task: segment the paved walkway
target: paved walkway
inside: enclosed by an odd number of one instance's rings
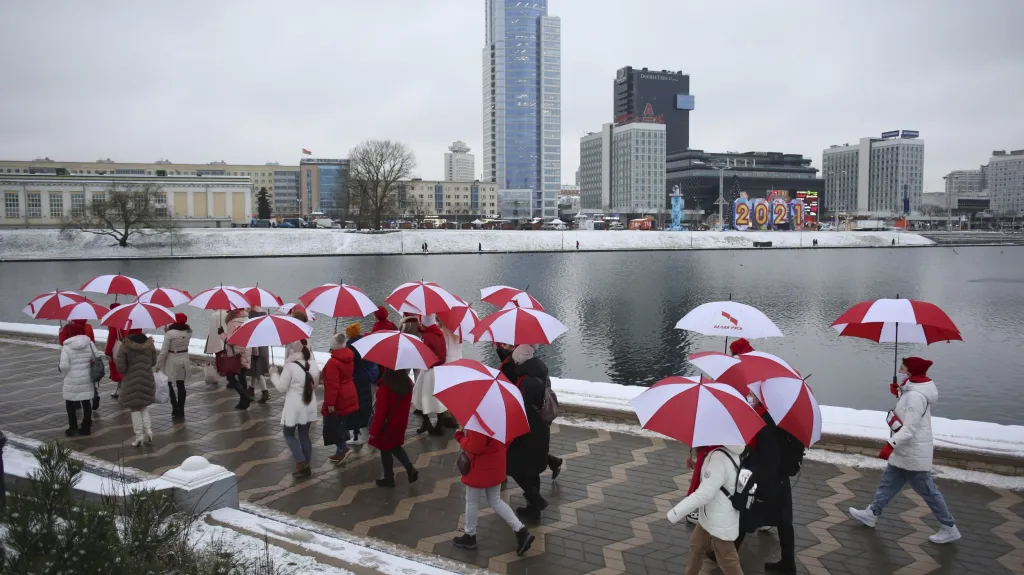
[[[109,398],[110,382],[102,385],[103,400],[91,436],[70,440],[81,452],[159,474],[191,455],[200,454],[238,474],[241,498],[322,523],[505,573],[537,575],[614,574],[662,575],[683,573],[690,528],[667,523],[664,512],[682,498],[689,480],[685,449],[675,442],[561,425],[552,427],[552,451],[567,459],[562,474],[554,484],[545,474],[542,488],[551,505],[534,531],[539,537],[526,557],[515,557],[513,534],[489,509],[483,512],[478,531],[480,549],[474,552],[455,549],[450,542],[463,522],[463,492],[455,466],[459,448],[451,437],[411,437],[405,446],[421,472],[419,482],[409,486],[400,470],[396,490],[379,489],[372,483],[379,473],[378,459],[370,448],[338,470],[325,461],[330,452],[314,436],[314,478],[296,482],[289,476],[294,467],[280,431],[281,396],[272,392],[274,402],[237,413],[234,393],[198,380],[188,385],[187,423],[171,424],[168,405],[153,406],[154,444],[134,449],[129,415]],[[880,474],[808,461],[794,488],[798,561],[802,574],[951,574],[1024,573],[1024,498],[1021,494],[947,481],[938,481],[965,537],[959,543],[941,548],[926,541],[937,525],[923,501],[909,489],[896,498],[873,532],[846,517],[846,507],[868,503]],[[0,341],[0,428],[40,440],[62,439],[66,423],[55,349]],[[777,537],[772,533],[751,535],[741,554],[745,573],[763,573],[762,562],[777,558]],[[515,506],[524,504],[512,482],[503,496]],[[706,561],[705,573],[719,573]]]

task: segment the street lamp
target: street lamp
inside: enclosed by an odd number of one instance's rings
[[[711,164],[707,164],[699,160],[695,162],[717,171],[719,171],[719,196],[715,203],[718,207],[719,223],[720,230],[724,224],[724,207],[729,204],[724,197],[724,171],[727,170],[732,169],[732,166],[716,166]]]

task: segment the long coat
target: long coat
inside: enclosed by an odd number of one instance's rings
[[[506,468],[507,446],[503,443],[473,430],[468,430],[464,434],[457,431],[456,438],[461,448],[470,458],[470,472],[462,477],[462,483],[470,487],[481,488],[487,488],[501,484],[506,479]]]
[[[549,449],[550,435],[550,427],[541,420],[540,411],[545,395],[545,384],[543,380],[533,375],[526,374],[520,377],[518,385],[523,397],[528,422],[530,426],[530,432],[514,439],[507,449],[507,472],[512,477],[538,475],[544,471],[547,466],[547,457]]]
[[[208,336],[205,348],[205,353],[212,355],[220,352],[224,350],[225,346],[224,342],[220,335],[219,330],[226,327],[226,312],[223,310],[216,310],[212,312],[209,322],[209,329]]]
[[[412,398],[412,393],[398,394],[385,384],[380,384],[376,396],[376,406],[369,432],[369,445],[383,451],[390,451],[403,445],[409,417]]]
[[[324,399],[320,414],[324,416],[329,414],[328,407],[334,407],[336,414],[344,416],[357,411],[359,405],[358,396],[352,376],[354,358],[352,352],[346,348],[340,348],[331,352],[331,357],[326,363],[321,372],[324,388]]]
[[[249,348],[251,358],[250,363],[249,376],[269,376],[270,366],[270,353],[268,346]],[[267,312],[259,312],[250,310],[248,317],[251,319],[266,316]]]
[[[251,367],[251,353],[250,348],[237,346],[227,343],[227,339],[240,327],[245,323],[246,319],[239,316],[227,322],[225,327],[224,332],[221,336],[225,343],[225,350],[229,356],[233,356],[237,355],[241,357],[241,364],[243,368],[247,369]]]
[[[165,333],[163,341],[157,362],[157,369],[165,374],[170,382],[182,381],[186,380],[190,363],[189,356],[189,346],[192,334],[191,330],[186,325],[172,324]]]
[[[61,349],[61,354],[59,362],[59,370],[64,376],[62,393],[64,401],[82,401],[91,399],[96,395],[91,375],[91,363],[95,355],[98,361],[103,361],[102,357],[88,335],[78,335],[66,339]]]
[[[109,359],[109,376],[112,382],[121,382],[123,378],[121,374],[118,370],[114,358],[115,356],[114,349],[117,344],[127,333],[125,330],[114,328],[109,328],[104,353]]]
[[[782,511],[780,492],[781,487],[780,468],[779,462],[781,457],[778,436],[779,431],[771,415],[765,410],[761,416],[765,424],[751,442],[750,453],[747,464],[754,473],[752,481],[757,483],[756,499],[750,509],[740,513],[740,533],[751,533],[759,527],[769,525],[778,525]]]
[[[157,354],[154,343],[152,339],[140,334],[126,337],[122,340],[115,357],[115,361],[117,368],[123,375],[119,397],[119,402],[122,406],[132,411],[137,411],[149,406],[154,402],[155,394],[155,384],[153,368],[156,364]]]
[[[301,354],[293,354],[288,356],[280,375],[276,370],[272,370],[270,375],[271,381],[279,393],[285,394],[285,398],[281,418],[281,425],[288,427],[312,422],[318,419],[317,399],[315,389],[309,404],[303,403],[302,399],[305,383],[305,371],[301,365],[306,363]],[[314,381],[318,380],[319,370],[314,357],[308,361],[308,370]]]
[[[356,430],[369,426],[373,413],[374,393],[372,385],[378,381],[380,371],[375,363],[365,360],[352,345],[363,336],[357,336],[348,340],[348,347],[354,355],[353,378],[358,397],[358,411],[346,417],[346,427],[351,430]]]
[[[412,402],[415,408],[420,410],[425,414],[439,414],[448,410],[434,395],[434,372],[433,368],[421,371],[414,386]],[[445,363],[447,356],[447,343],[440,329],[435,325],[422,328],[422,340],[438,358],[437,365]]]

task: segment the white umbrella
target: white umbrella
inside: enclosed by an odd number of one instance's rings
[[[750,338],[781,337],[782,333],[764,313],[752,306],[733,301],[720,301],[702,304],[689,312],[676,324],[675,328],[692,331],[710,336],[726,336],[726,347],[729,337]]]

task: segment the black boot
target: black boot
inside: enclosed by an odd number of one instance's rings
[[[797,573],[795,561],[795,536],[793,524],[779,524],[778,529],[781,552],[781,558],[779,562],[765,563],[765,567],[766,571],[777,573],[782,573],[788,575],[794,575]]]
[[[517,547],[516,552],[518,556],[520,556],[527,552],[530,548],[536,537],[528,531],[526,527],[522,527],[519,531],[516,532]]]
[[[547,464],[552,473],[552,480],[555,480],[559,476],[563,462],[562,458],[558,458],[548,454],[547,459]]]

